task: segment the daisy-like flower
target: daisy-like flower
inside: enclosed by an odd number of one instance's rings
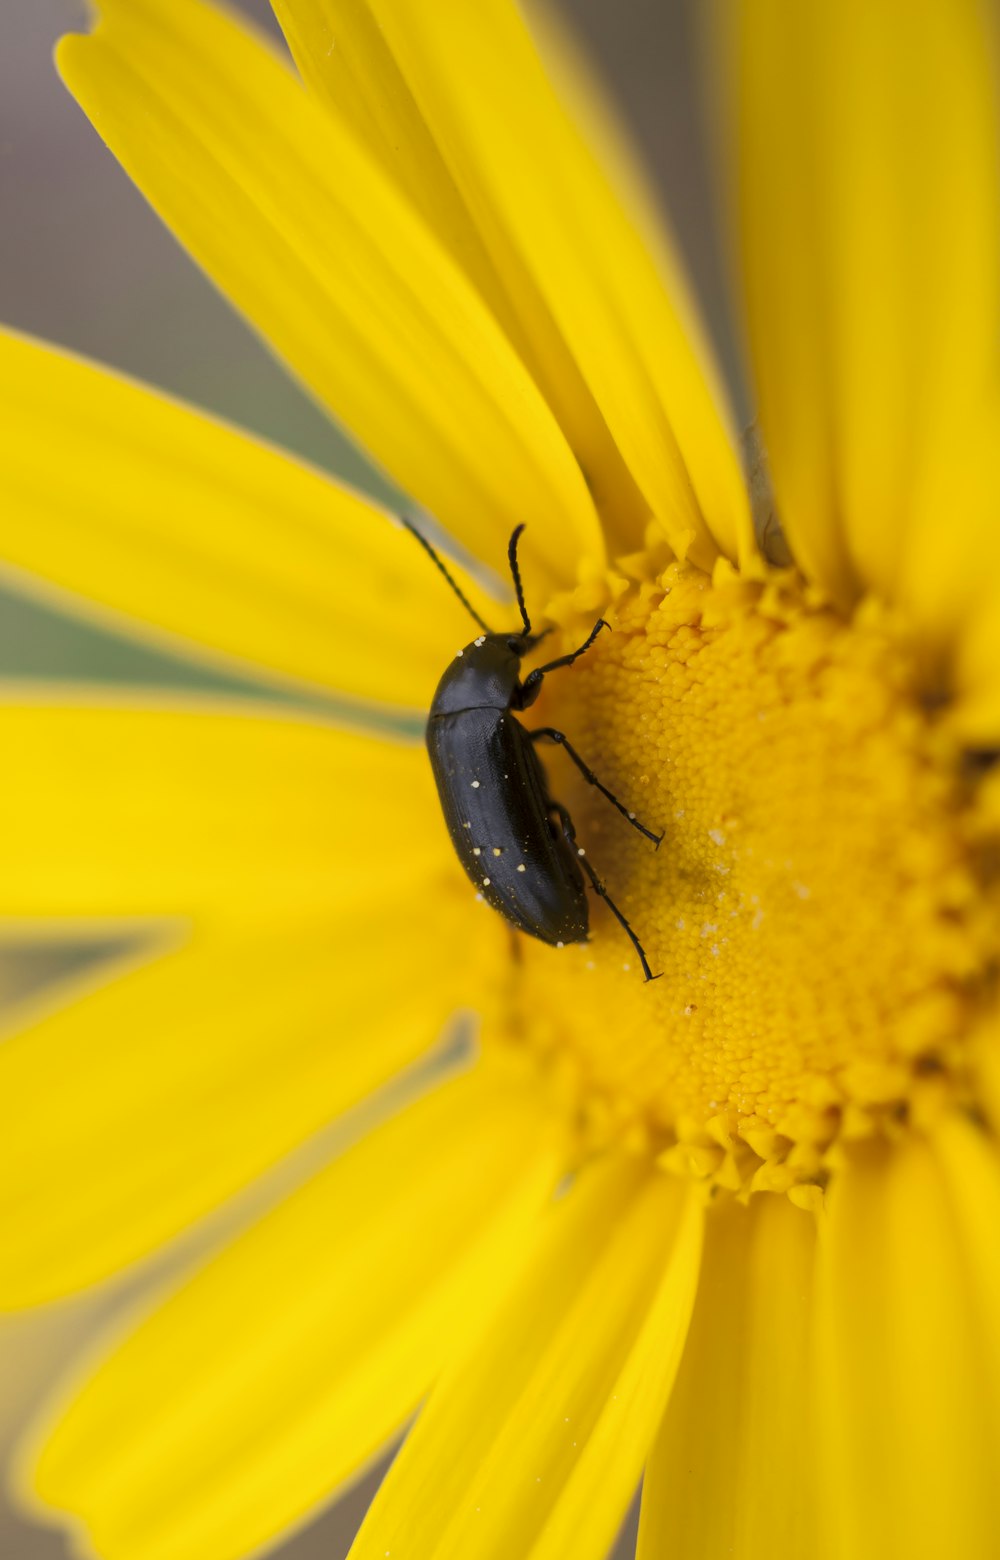
[[[551,654],[578,646],[601,612],[615,631],[545,684],[537,722],[562,727],[610,788],[666,838],[656,853],[556,754],[552,788],[662,978],[650,985],[607,908],[594,904],[591,943],[558,949],[518,938],[474,895],[451,851],[420,744],[389,740],[386,716],[422,718],[437,678],[472,630],[413,540],[371,504],[280,454],[123,380],[19,337],[3,339],[5,570],[25,590],[257,683],[258,699],[5,689],[1,903],[8,940],[67,938],[106,957],[28,1006],[1,1049],[4,1301],[24,1307],[85,1288],[157,1251],[429,1051],[456,1013],[478,1015],[478,1060],[418,1088],[241,1232],[226,1224],[208,1261],[142,1301],[140,1316],[75,1374],[20,1461],[21,1491],[73,1520],[81,1547],[108,1560],[235,1560],[273,1543],[344,1487],[420,1410],[355,1542],[357,1560],[601,1560],[644,1471],[640,1559],[990,1557],[1000,1521],[1000,1062],[995,991],[1000,833],[1000,377],[1000,238],[993,38],[977,0],[730,0],[720,10],[721,71],[760,431],[792,564],[776,564],[777,520],[763,512],[759,544],[731,423],[671,250],[630,177],[619,188],[557,96],[511,0],[274,0],[301,80],[265,42],[204,0],[100,0],[94,32],[61,45],[62,75],[121,162],[192,253],[303,382],[464,550],[493,569],[522,522],[526,592]],[[460,575],[496,627],[509,612]]]

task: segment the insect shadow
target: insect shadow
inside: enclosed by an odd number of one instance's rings
[[[403,522],[427,553],[483,633],[459,651],[437,684],[426,727],[426,743],[446,825],[460,863],[484,899],[516,928],[555,947],[589,940],[589,909],[583,874],[623,928],[638,955],[646,982],[654,979],[641,943],[579,845],[569,811],[553,797],[535,745],[546,740],[561,746],[586,780],[614,806],[629,825],[658,847],[663,837],[646,828],[597,777],[561,731],[549,726],[528,730],[515,716],[536,701],[545,676],[580,659],[609,624],[599,619],[580,648],[536,668],[521,679],[521,661],[545,636],[533,632],[525,601],[516,550],[524,525],[515,528],[508,547],[508,559],[523,628],[509,633],[494,633],[477,613],[427,538],[406,518]]]

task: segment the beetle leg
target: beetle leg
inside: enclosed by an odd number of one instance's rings
[[[549,801],[549,808],[559,819],[565,839],[572,849],[575,857],[586,873],[594,890],[605,902],[628,936],[639,958],[646,983],[662,977],[662,972],[654,976],[651,972],[644,950],[637,936],[622,912],[613,901],[589,860],[577,847],[575,828],[568,810],[560,803]]]
[[[508,922],[508,927],[511,957],[514,964],[519,965],[523,964],[523,954],[521,941],[518,931],[512,923]]]
[[[562,732],[550,727],[530,729],[527,734],[532,742],[546,738],[563,747],[571,759],[587,781],[601,792],[617,809],[630,824],[658,847],[664,836],[655,834],[640,823],[609,789],[604,786],[570,743]]]
[[[610,625],[603,619],[598,619],[585,642],[576,650],[531,671],[525,679],[522,687],[525,694],[536,688],[546,674],[554,670],[571,665],[590,648],[602,628],[610,629]]]

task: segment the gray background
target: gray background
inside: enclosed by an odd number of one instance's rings
[[[52,44],[60,32],[83,26],[83,6],[71,0],[2,0],[0,38],[0,320],[118,366],[262,433],[363,485],[378,487],[380,479],[283,374],[160,225],[65,93],[50,64]],[[693,0],[571,0],[564,7],[609,82],[671,210],[691,271],[731,376],[735,361],[711,206],[693,58]],[[191,681],[184,666],[137,655],[112,642],[5,597],[0,600],[0,670],[45,676],[101,675],[143,682]],[[335,1560],[344,1553],[377,1480],[377,1474],[279,1552],[287,1560]],[[70,1552],[59,1535],[19,1523],[9,1510],[0,1509],[1,1560],[58,1560]],[[42,1353],[54,1371],[76,1342],[57,1307],[24,1327],[25,1355]],[[46,974],[44,964],[0,963],[0,1002]],[[273,26],[265,0],[243,0],[240,9]],[[633,1553],[634,1513],[621,1542],[620,1557]],[[17,1382],[2,1389],[10,1410],[20,1401]]]

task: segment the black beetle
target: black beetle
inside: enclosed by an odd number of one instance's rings
[[[535,669],[521,681],[521,660],[545,636],[534,634],[525,605],[516,548],[523,526],[516,527],[509,542],[508,559],[523,624],[521,632],[493,633],[477,614],[427,539],[407,520],[403,520],[484,632],[460,651],[441,678],[433,698],[425,737],[448,831],[461,864],[483,898],[517,928],[555,947],[589,940],[589,919],[583,872],[622,926],[636,950],[646,981],[654,979],[639,940],[578,845],[568,810],[552,798],[534,743],[544,738],[562,746],[589,783],[598,788],[632,826],[658,846],[662,838],[644,827],[597,778],[561,732],[549,727],[528,730],[512,715],[535,702],[545,674],[572,664],[589,649],[601,630],[610,626],[600,618],[580,648]]]

